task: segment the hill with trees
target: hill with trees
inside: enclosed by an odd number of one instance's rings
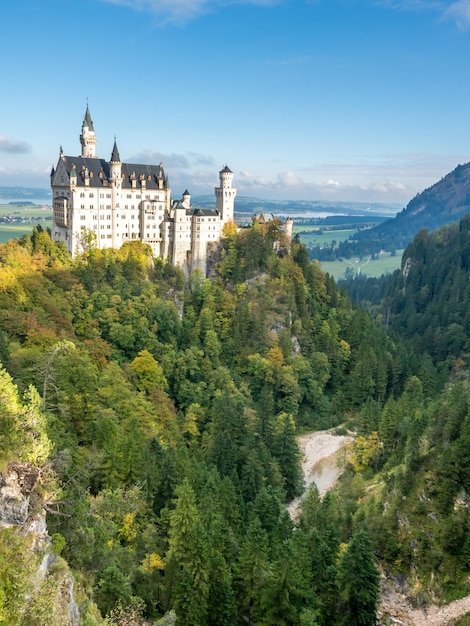
[[[0,246],[0,394],[0,470],[0,615],[6,624],[76,624],[79,615],[82,624],[175,624],[185,626],[256,625],[329,626],[375,624],[380,573],[399,583],[416,602],[447,601],[468,593],[470,530],[467,518],[469,392],[461,358],[448,351],[443,366],[418,343],[393,335],[341,292],[296,240],[289,251],[275,220],[264,229],[256,223],[240,233],[227,230],[219,262],[210,281],[196,271],[187,279],[137,241],[118,250],[90,250],[74,260],[39,227],[29,236]],[[338,489],[321,497],[313,486],[302,500],[299,520],[292,522],[285,505],[303,491],[297,433],[334,427],[355,434]],[[22,518],[1,518],[1,504],[15,481]],[[30,523],[40,524],[46,514],[47,532],[39,548]]]
[[[403,210],[394,217],[380,223],[371,228],[358,230],[346,241],[342,241],[336,246],[312,250],[311,256],[321,261],[329,261],[338,258],[350,258],[354,256],[363,257],[369,255],[373,256],[379,254],[381,250],[392,251],[404,249],[421,229],[425,228],[431,231],[435,230],[444,225],[458,221],[470,212],[470,163],[458,166],[439,181],[414,197]]]

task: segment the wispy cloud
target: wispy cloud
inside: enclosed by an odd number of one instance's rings
[[[349,162],[318,163],[314,165],[278,172],[273,178],[267,178],[245,170],[236,173],[236,184],[240,195],[252,195],[260,197],[275,197],[281,199],[349,200],[358,201],[399,203],[403,206],[420,191],[430,186],[466,159],[459,156],[447,156],[428,154],[408,154],[381,155],[372,159],[359,159]]]
[[[451,3],[449,7],[444,11],[444,17],[452,19],[456,21],[457,25],[460,29],[465,30],[470,27],[470,0],[458,0],[455,2]]]
[[[423,11],[433,11],[437,13],[445,19],[449,19],[455,22],[458,28],[465,30],[470,27],[470,0],[373,0],[375,5],[380,6],[394,10],[418,12]]]
[[[374,2],[377,6],[381,6],[392,9],[404,11],[418,11],[429,10],[444,11],[450,3],[449,1],[441,0],[375,0]]]
[[[281,3],[286,0],[102,0],[102,1],[153,14],[161,19],[162,24],[172,23],[177,24],[184,24],[203,15],[211,12],[222,6],[240,4],[270,7]]]
[[[5,137],[0,134],[0,152],[3,152],[13,154],[17,154],[28,153],[31,151],[31,147],[28,143]]]
[[[151,150],[144,150],[126,159],[127,162],[134,163],[142,163],[157,164],[162,163],[166,169],[185,169],[203,166],[210,166],[214,165],[214,159],[210,156],[193,152],[185,154],[171,153],[163,153]]]

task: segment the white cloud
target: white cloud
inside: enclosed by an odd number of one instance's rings
[[[329,170],[333,175],[321,180],[315,180],[316,176],[311,171],[303,170],[307,174],[303,177],[290,170],[278,173],[271,179],[247,171],[235,172],[234,183],[238,190],[238,195],[254,195],[261,198],[291,200],[320,200],[357,201],[372,202],[376,201],[405,204],[416,194],[417,189],[399,180],[386,180],[385,176],[380,180],[369,180],[365,182],[359,182],[365,176],[350,176],[351,172],[344,172],[330,165],[324,165],[315,169],[316,172]],[[358,182],[349,182],[356,179]]]
[[[130,8],[138,11],[142,11],[150,13],[162,18],[162,24],[172,23],[177,24],[184,24],[202,15],[210,12],[228,4],[247,4],[270,7],[278,4],[284,0],[101,0],[113,4]]]
[[[452,19],[456,21],[458,27],[463,30],[468,29],[470,25],[470,0],[458,0],[452,3],[444,12],[444,17]]]
[[[244,170],[243,170],[237,174],[237,184],[241,184],[245,188],[255,188],[261,189],[272,186],[273,182],[269,179]]]
[[[297,187],[305,184],[303,180],[298,176],[291,171],[289,171],[282,173],[278,174],[278,184],[283,186],[290,187]]]
[[[27,153],[31,151],[31,146],[25,142],[7,138],[1,135],[0,136],[0,152],[19,154]]]

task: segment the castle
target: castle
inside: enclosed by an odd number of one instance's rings
[[[96,137],[89,109],[87,105],[80,136],[81,157],[65,156],[61,148],[57,165],[51,172],[53,215],[52,238],[58,242],[64,242],[72,255],[76,255],[85,249],[91,238],[98,248],[118,248],[126,242],[137,240],[149,245],[155,254],[188,272],[199,267],[205,274],[209,251],[217,247],[224,225],[233,220],[236,189],[232,187],[233,173],[226,165],[219,173],[219,187],[215,188],[216,210],[192,208],[190,192],[185,191],[181,200],[172,200],[170,184],[161,162],[159,166],[122,163],[115,139],[109,162],[96,156]]]

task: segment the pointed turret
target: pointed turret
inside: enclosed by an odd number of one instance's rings
[[[93,124],[89,110],[88,103],[87,105],[86,112],[83,121],[82,129],[85,126],[87,126],[89,130],[94,132]]]
[[[82,131],[80,137],[80,142],[82,146],[82,152],[81,156],[85,158],[96,158],[95,150],[96,148],[96,136],[94,131],[93,124],[89,110],[88,103],[83,121],[82,126]]]
[[[191,196],[188,190],[186,189],[183,194],[182,197],[182,206],[183,206],[188,209],[191,208]]]
[[[114,140],[114,144],[111,157],[111,163],[121,163],[119,152],[117,147],[116,138]]]
[[[121,183],[122,165],[117,145],[116,138],[115,139],[110,161],[110,169],[111,177],[112,181],[116,184]]]

